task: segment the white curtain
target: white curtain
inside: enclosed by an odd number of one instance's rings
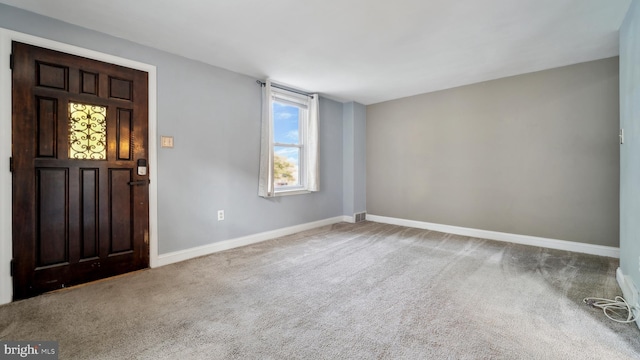
[[[271,107],[271,84],[270,80],[267,80],[262,88],[262,112],[261,116],[262,122],[260,159],[259,190],[258,195],[262,197],[274,197],[274,192],[273,165],[274,158],[272,142],[273,134],[273,123]]]
[[[308,142],[305,146],[307,164],[306,166],[307,190],[314,192],[319,191],[319,151],[318,132],[319,110],[319,98],[318,94],[313,94],[313,97],[309,99],[308,108],[308,113],[309,121],[307,130],[308,132]]]

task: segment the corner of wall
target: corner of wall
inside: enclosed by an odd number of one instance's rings
[[[353,156],[354,150],[354,125],[353,121],[354,113],[354,102],[343,103],[343,188],[343,215],[348,216],[352,216],[354,213],[353,203],[354,197],[354,160]]]
[[[366,108],[361,104],[355,102],[343,103],[343,211],[343,215],[348,216],[353,216],[354,214],[366,211]]]
[[[354,177],[354,212],[357,213],[366,212],[366,126],[366,109],[364,105],[359,103],[354,103]]]

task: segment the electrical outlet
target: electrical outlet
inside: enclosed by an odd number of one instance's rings
[[[224,214],[224,210],[218,210],[217,217],[218,215],[218,221],[220,221],[224,220],[225,216]]]

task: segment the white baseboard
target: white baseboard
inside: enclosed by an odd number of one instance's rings
[[[280,237],[285,236],[319,227],[333,224],[341,222],[353,222],[353,217],[345,216],[336,217],[279,229],[227,240],[201,246],[159,255],[156,263],[151,267],[158,267],[222,251],[252,244]]]
[[[345,215],[344,217],[343,215],[343,221],[349,223],[355,223],[355,217],[353,216],[349,216]]]
[[[484,230],[469,228],[446,225],[410,220],[367,214],[366,219],[370,221],[436,231],[459,235],[514,243],[555,249],[596,255],[616,258],[620,258],[620,249],[616,247],[589,244],[553,239]]]
[[[631,278],[623,273],[621,268],[618,268],[616,272],[616,278],[619,285],[622,291],[622,295],[629,305],[632,307],[634,314],[637,317],[636,324],[640,329],[640,303],[639,303],[637,287],[635,286]]]

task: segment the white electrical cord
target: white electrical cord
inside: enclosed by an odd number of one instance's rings
[[[629,323],[637,321],[631,307],[622,296],[616,296],[614,300],[601,298],[589,297],[583,299],[584,303],[595,308],[602,309],[605,315],[612,320],[621,323]],[[621,310],[627,311],[626,320],[623,314],[620,313]]]

